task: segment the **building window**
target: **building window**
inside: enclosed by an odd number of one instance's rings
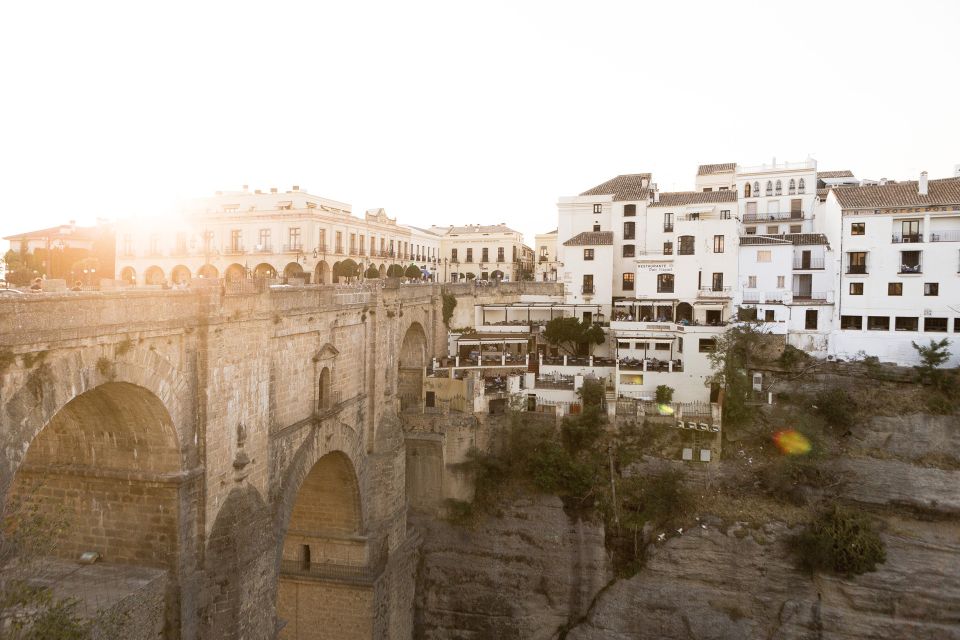
[[[258,242],[258,250],[262,251],[267,252],[271,251],[271,228],[259,229]]]
[[[623,230],[623,239],[635,239],[635,222],[629,221],[624,223]]]
[[[756,233],[756,227],[746,227],[745,230],[745,234],[748,235],[755,235]]]
[[[841,315],[841,324],[840,328],[843,330],[862,330],[862,316],[845,315]]]
[[[242,230],[236,229],[232,229],[231,234],[230,249],[234,252],[238,252],[242,251]]]
[[[635,346],[635,349],[640,350],[647,350],[649,347],[649,343],[645,342],[636,342],[634,346]]]
[[[471,248],[467,248],[466,251],[466,262],[468,263],[472,263],[473,261],[473,249]]]
[[[805,181],[802,177],[800,180],[799,178],[798,189],[798,194],[804,194],[805,192]]]
[[[339,254],[343,253],[343,233],[338,230],[335,234],[335,252]],[[393,241],[391,241],[391,254],[392,252],[392,245]]]
[[[657,275],[657,293],[674,293],[674,274],[663,273]]]
[[[679,236],[679,248],[678,255],[693,255],[695,252],[695,240],[694,236]]]
[[[593,274],[585,274],[582,278],[582,293],[586,294],[590,294],[594,293]]]
[[[867,272],[866,262],[867,252],[848,252],[848,265],[847,274],[866,274]]]
[[[922,273],[921,256],[921,251],[901,251],[901,264],[900,273],[904,274],[915,273]]]
[[[592,228],[593,232],[599,232],[601,231],[601,227],[600,224],[595,223]]]
[[[924,283],[924,296],[938,296],[939,292],[939,283]]]
[[[790,179],[788,186],[788,194],[793,196],[796,192],[796,183],[794,179]]]
[[[785,286],[785,277],[786,276],[781,275],[777,276],[777,288],[781,289],[786,287]]]
[[[768,309],[764,311],[764,321],[769,323],[771,322],[775,322],[775,311],[772,309]]]
[[[913,243],[922,241],[922,236],[920,232],[920,220],[905,220],[901,222],[901,233],[899,237],[895,235],[894,238],[894,242]]]
[[[149,252],[151,256],[160,256],[160,249],[159,245],[160,241],[158,234],[151,234],[149,242]]]
[[[751,197],[751,184],[748,182],[744,184],[744,197],[747,198]]]
[[[867,329],[873,331],[889,331],[890,325],[890,319],[886,316],[868,316],[867,323]]]
[[[497,252],[497,261],[501,263],[505,261],[505,251],[503,247],[498,247]]]
[[[602,213],[602,204],[594,204],[593,207],[593,213],[598,214],[598,213]]]
[[[586,261],[590,261],[594,260],[594,249],[584,249],[583,252],[583,260]]]
[[[924,319],[924,332],[947,332],[948,328],[948,318],[940,318],[928,317]]]
[[[712,291],[723,291],[723,272],[716,272],[712,274]]]
[[[700,338],[699,341],[699,352],[703,353],[714,352],[716,349],[716,340],[713,338]]]
[[[772,252],[769,250],[758,250],[756,253],[756,263],[767,263],[771,262],[772,258]]]
[[[292,227],[288,229],[288,240],[291,250],[297,250],[301,248],[301,229],[298,227]]]
[[[713,253],[724,253],[724,235],[715,235],[713,245]]]
[[[623,245],[622,252],[623,257],[635,257],[635,245],[631,244]]]
[[[865,222],[856,222],[851,224],[851,236],[861,236],[865,235]]]
[[[481,249],[481,262],[485,262],[489,261],[489,249],[485,247]]]
[[[775,194],[779,196],[780,195],[782,195],[782,184],[780,180],[777,180],[776,183],[775,190]]]
[[[630,217],[636,215],[636,204],[625,204],[623,212],[624,217]]]
[[[663,228],[664,232],[672,232],[674,228],[674,214],[669,212],[664,214],[664,221]]]
[[[456,248],[452,248],[451,251],[451,262],[455,262],[454,263],[458,262],[458,251]]]
[[[747,288],[754,289],[757,287],[757,276],[753,275],[749,275],[748,278]]]
[[[766,184],[766,188],[765,193],[766,196],[772,196],[773,194],[773,187],[772,182],[768,180]]]
[[[753,196],[756,197],[760,197],[761,194],[759,182],[755,181],[753,184]]]
[[[896,317],[895,322],[895,331],[917,331],[919,326],[917,317]]]
[[[635,275],[632,273],[623,273],[622,280],[622,289],[625,291],[633,291],[634,287]]]
[[[673,255],[673,241],[667,241],[663,243],[663,255]]]
[[[779,226],[777,225],[768,225],[766,228],[766,234],[769,235],[777,235],[779,232]]]
[[[790,225],[790,233],[793,234],[801,233],[802,231],[802,225]]]
[[[720,213],[720,219],[724,220],[728,220],[731,219],[731,211],[729,210],[721,210]]]
[[[849,291],[850,295],[863,295],[864,289],[864,282],[851,282],[849,287]]]
[[[902,283],[898,282],[892,282],[888,284],[888,296],[902,296],[903,287]]]
[[[179,255],[183,255],[187,253],[187,234],[184,232],[178,232],[176,235],[176,251]]]
[[[806,310],[805,317],[805,330],[816,330],[818,327],[818,310]]]

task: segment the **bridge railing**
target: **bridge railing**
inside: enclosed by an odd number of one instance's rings
[[[301,560],[282,560],[280,568],[281,575],[320,580],[361,582],[368,583],[376,581],[383,573],[387,563],[389,554],[387,545],[384,541],[373,549],[367,563],[358,565],[330,562],[313,562]]]

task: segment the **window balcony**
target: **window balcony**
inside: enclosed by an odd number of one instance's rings
[[[671,223],[667,224],[664,224],[663,229],[664,232],[673,232],[674,230],[674,225]]]
[[[793,263],[793,270],[821,270],[825,268],[825,261],[823,256],[811,256],[805,259],[803,256],[795,256]]]
[[[917,234],[892,234],[892,243],[900,244],[901,243],[920,243],[924,242],[924,236],[921,232]]]
[[[595,293],[595,289],[594,285],[590,284],[584,284],[581,288],[581,293],[584,294],[593,294]]]
[[[832,297],[830,292],[817,292],[804,290],[802,291],[793,291],[793,298],[794,302],[830,302]]]
[[[929,235],[929,242],[960,242],[960,230],[947,230],[949,231],[931,232]]]
[[[243,247],[239,245],[232,246],[226,247],[222,250],[223,255],[241,255],[246,253]]]
[[[801,211],[786,211],[782,212],[752,213],[744,214],[743,223],[755,223],[767,221],[798,220],[802,220],[807,218],[806,212]]]
[[[923,274],[922,265],[918,263],[919,264],[901,264],[898,274],[903,275],[908,274],[912,275],[917,274]]]
[[[847,274],[864,275],[868,273],[866,265],[852,264],[854,265],[848,265],[846,271]]]
[[[732,286],[720,286],[718,287],[703,287],[699,289],[698,297],[705,298],[727,298],[731,297]]]
[[[302,252],[303,248],[302,244],[298,243],[288,244],[283,245],[283,253],[295,253]]]

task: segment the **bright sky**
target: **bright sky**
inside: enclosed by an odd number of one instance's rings
[[[163,213],[175,208],[177,200],[228,189],[302,186],[308,192],[351,203],[355,213],[380,205],[407,225],[507,222],[527,236],[556,228],[556,198],[576,194],[619,173],[651,171],[662,189],[690,189],[698,163],[737,161],[746,164],[816,157],[821,169],[851,168],[859,177],[912,179],[925,168],[933,178],[949,176],[960,159],[960,81],[956,80],[960,2],[601,2],[332,2],[3,2],[0,8],[0,236],[67,222]]]

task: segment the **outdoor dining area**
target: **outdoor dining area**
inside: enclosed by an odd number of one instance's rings
[[[661,372],[668,372],[670,373],[683,371],[683,364],[681,359],[674,359],[664,360],[656,358],[641,358],[623,357],[618,360],[619,369],[628,371]]]

